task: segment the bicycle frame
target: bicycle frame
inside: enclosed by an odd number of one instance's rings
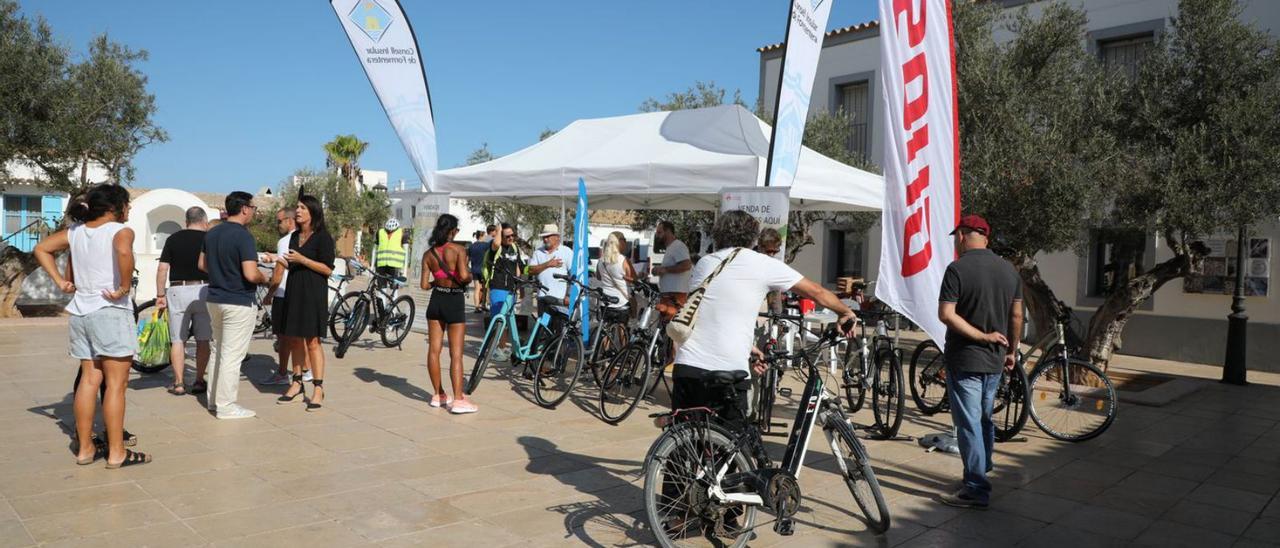
[[[483,340],[487,340],[493,335],[495,324],[501,319],[505,322],[511,342],[512,351],[515,358],[522,361],[532,361],[541,357],[542,351],[534,351],[533,346],[538,337],[540,329],[550,331],[541,317],[530,327],[527,339],[522,339],[516,321],[515,307],[516,291],[510,291],[507,296],[501,311],[490,319]],[[495,336],[501,337],[500,333]]]

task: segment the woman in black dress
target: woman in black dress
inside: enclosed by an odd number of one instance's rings
[[[296,338],[300,343],[295,345],[293,360],[297,363],[310,363],[313,377],[314,392],[306,407],[307,412],[321,410],[323,401],[324,353],[319,340],[324,334],[327,315],[326,305],[328,293],[327,278],[332,272],[335,260],[335,241],[325,227],[323,211],[319,200],[312,196],[302,195],[295,209],[295,220],[298,227],[290,239],[288,255],[284,258],[288,263],[289,273],[286,289],[287,296],[284,334]],[[294,402],[300,395],[306,398],[301,375],[294,375],[288,391],[279,401]],[[302,361],[304,351],[307,362]]]

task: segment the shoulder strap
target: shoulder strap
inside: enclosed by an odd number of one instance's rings
[[[735,248],[716,268],[700,285],[698,289],[705,291],[705,289],[716,276],[722,271],[724,267],[734,259],[743,248]]]
[[[433,247],[428,250],[436,259],[438,263],[438,270],[445,272],[448,277],[457,285],[463,287],[467,285],[459,280],[456,276],[453,271],[447,269],[447,266],[441,256],[437,253],[436,248]]]

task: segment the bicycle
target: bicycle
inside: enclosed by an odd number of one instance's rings
[[[851,414],[860,411],[869,391],[871,395],[871,406],[875,422],[872,428],[880,439],[889,439],[898,436],[903,418],[905,390],[901,363],[897,349],[887,332],[886,320],[898,316],[894,311],[864,311],[857,312],[863,326],[859,335],[843,342],[842,386]],[[867,336],[868,320],[876,320],[875,332],[871,337]],[[838,350],[832,349],[833,354]]]
[[[593,288],[572,276],[554,273],[553,277],[580,288],[581,294],[571,303],[566,324],[551,341],[535,369],[533,389],[536,403],[545,408],[554,408],[564,401],[573,390],[581,374],[584,354],[587,367],[591,369],[597,386],[604,385],[597,365],[602,351],[609,360],[621,346],[625,335],[625,324],[601,321],[594,329],[588,346],[584,348],[582,319],[579,313],[585,296],[590,296],[595,303],[616,304],[619,299],[605,294],[603,289]],[[545,363],[550,357],[550,364]]]
[[[541,359],[545,345],[552,335],[549,327],[550,315],[542,315],[529,329],[529,333],[522,338],[516,320],[516,304],[517,296],[521,291],[530,290],[537,291],[546,288],[534,278],[518,278],[514,278],[515,286],[508,294],[501,311],[490,319],[473,367],[464,387],[464,392],[469,395],[473,393],[482,379],[489,363],[493,361],[500,346],[499,342],[505,334],[510,336],[510,352],[507,358],[511,360],[512,368],[521,367],[528,368],[530,364]]]
[[[799,362],[808,373],[799,410],[780,467],[774,467],[764,449],[760,430],[750,420],[737,429],[706,407],[678,409],[668,413],[651,415],[664,429],[646,455],[644,491],[646,518],[661,547],[680,546],[683,539],[701,538],[716,546],[743,546],[750,539],[758,508],[777,516],[773,530],[786,537],[794,532],[794,515],[799,511],[802,495],[797,479],[815,426],[821,426],[842,476],[872,530],[882,533],[890,526],[890,515],[865,447],[860,443],[839,401],[839,396],[829,391],[821,371],[807,352],[773,351],[764,358],[770,369],[784,362]],[[707,384],[720,389],[728,405],[734,405],[734,386],[749,377],[746,371],[720,371],[707,374]],[[827,347],[838,345],[840,331],[832,324],[816,344]]]
[[[657,310],[660,293],[657,287],[651,283],[638,280],[632,284],[633,292],[644,298],[647,304],[634,328],[630,332],[630,337],[618,359],[623,361],[620,367],[637,373],[642,367],[639,362],[645,361],[643,368],[648,368],[646,386],[642,386],[643,392],[635,401],[650,397],[660,384],[666,384],[665,370],[671,355],[671,341],[665,330],[667,322]]]
[[[350,313],[346,320],[346,328],[334,351],[335,358],[342,359],[350,347],[363,333],[366,329],[379,334],[384,347],[398,347],[407,336],[413,324],[416,306],[411,297],[407,295],[396,297],[394,291],[406,283],[406,279],[402,276],[394,278],[352,263],[357,272],[367,270],[374,280],[363,290],[350,292],[342,297],[341,302],[345,303],[350,302]]]
[[[997,440],[1004,441],[1010,439],[1024,427],[1028,417],[1045,433],[1060,441],[1084,441],[1101,435],[1114,420],[1118,404],[1113,386],[1106,374],[1089,361],[1076,357],[1068,332],[1075,317],[1064,302],[1054,301],[1060,312],[1055,318],[1055,329],[1041,337],[1026,353],[1018,352],[1017,363],[1011,375],[1005,375],[997,392],[993,420],[999,417],[996,427]],[[945,372],[937,345],[931,341],[924,341],[916,350],[912,357],[911,375],[914,398],[920,384],[921,397],[915,401],[927,415],[947,408]],[[917,373],[917,360],[926,363]],[[1030,374],[1026,373],[1026,367],[1034,358]],[[1075,427],[1070,423],[1083,423]]]
[[[657,345],[653,323],[658,321],[658,289],[648,282],[636,281],[632,287],[633,293],[646,297],[646,304],[633,328],[628,330],[627,341],[609,363],[602,377],[605,381],[601,388],[601,413],[606,422],[616,424],[626,419],[650,390],[649,379],[653,374],[651,345]]]
[[[342,339],[346,329],[347,321],[351,314],[350,304],[342,299],[346,294],[345,289],[347,285],[355,276],[352,272],[357,269],[352,264],[358,264],[348,258],[347,273],[340,275],[335,272],[329,276],[328,292],[330,293],[327,321],[329,332],[335,342]]]

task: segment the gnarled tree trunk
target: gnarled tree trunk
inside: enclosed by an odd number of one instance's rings
[[[1055,318],[1060,314],[1056,296],[1041,275],[1038,265],[1034,258],[1019,254],[1007,258],[1018,271],[1024,285],[1024,303],[1028,308],[1031,324],[1037,332],[1032,333],[1028,330],[1024,330],[1024,335],[1032,339],[1037,339],[1053,327]]]
[[[23,282],[29,274],[39,267],[33,254],[23,252],[13,246],[5,246],[0,253],[0,318],[7,317],[17,317],[21,315],[15,305],[20,295]]]
[[[1176,255],[1146,272],[1129,280],[1127,284],[1108,294],[1104,302],[1095,312],[1089,323],[1085,345],[1091,362],[1106,371],[1113,353],[1121,348],[1121,333],[1138,306],[1147,300],[1167,282],[1190,275],[1199,269],[1207,250],[1199,247],[1187,245],[1170,235],[1164,237]]]

